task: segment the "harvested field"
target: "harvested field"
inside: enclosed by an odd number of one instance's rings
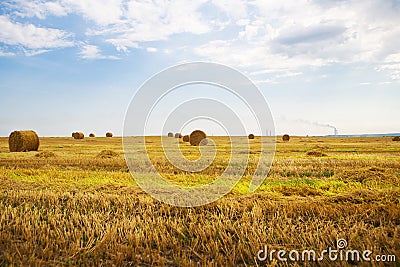
[[[196,208],[179,208],[160,203],[142,191],[136,184],[126,167],[122,152],[121,138],[101,138],[85,139],[78,143],[70,138],[40,138],[41,150],[58,155],[47,157],[35,156],[39,152],[9,153],[7,138],[0,138],[0,265],[44,265],[48,266],[71,265],[97,266],[101,265],[134,266],[141,265],[192,266],[212,264],[219,266],[256,266],[273,265],[276,261],[259,262],[256,253],[266,245],[270,249],[298,250],[311,249],[318,251],[336,246],[336,240],[341,237],[347,240],[348,248],[362,250],[369,249],[373,251],[372,257],[379,254],[400,256],[400,143],[394,142],[389,138],[307,138],[307,142],[302,142],[302,138],[292,137],[289,143],[278,143],[273,165],[267,178],[254,195],[248,192],[249,174],[255,168],[260,144],[255,140],[250,145],[250,163],[244,177],[230,193],[215,203]],[[150,156],[155,166],[164,177],[178,184],[189,186],[213,181],[224,170],[229,162],[229,137],[211,137],[216,144],[218,153],[214,163],[199,174],[184,173],[169,164],[167,159],[160,153],[162,146],[160,137],[148,137],[148,143]],[[179,147],[187,158],[199,157],[198,147],[186,144]],[[307,152],[322,145],[325,157],[307,156]],[[320,265],[344,266],[346,262],[330,262],[326,258]],[[110,157],[97,157],[101,153],[115,155]],[[396,262],[386,262],[390,266],[396,266]],[[243,137],[243,142],[248,142],[247,137]]]

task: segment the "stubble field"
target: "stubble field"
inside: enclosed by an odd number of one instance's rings
[[[124,159],[121,138],[87,138],[80,140],[61,138],[41,138],[39,152],[9,153],[7,138],[0,138],[0,265],[89,266],[157,266],[161,265],[172,266],[263,266],[276,264],[278,260],[260,262],[257,258],[258,251],[266,245],[269,250],[299,250],[312,249],[319,252],[330,247],[335,248],[338,238],[345,238],[351,250],[373,250],[371,258],[377,255],[395,255],[398,262],[400,254],[400,142],[394,142],[389,138],[336,138],[294,137],[288,142],[278,141],[273,165],[264,183],[253,195],[248,192],[251,170],[256,167],[257,153],[251,154],[250,163],[244,177],[228,195],[214,203],[194,208],[173,207],[155,200],[138,187],[129,172]],[[221,173],[227,165],[230,150],[227,137],[212,137],[217,144],[218,154],[212,166],[198,174],[187,173],[169,165],[167,159],[161,155],[162,148],[158,137],[148,137],[148,151],[158,171],[169,180],[187,186],[208,183]],[[333,265],[343,266],[353,262],[337,261],[331,262],[326,258],[320,262],[280,262],[284,265]],[[181,148],[185,156],[192,159],[200,156],[198,149],[182,142]],[[259,143],[257,138],[251,142],[251,151],[257,151]],[[382,262],[358,262],[358,264],[383,266]],[[396,262],[385,262],[386,265],[396,266]]]

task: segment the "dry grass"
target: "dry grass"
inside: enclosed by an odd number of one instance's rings
[[[41,158],[47,158],[54,157],[57,155],[53,152],[49,151],[43,151],[38,153],[34,156]]]
[[[305,154],[308,156],[323,157],[327,156],[328,155],[324,153],[319,151],[310,151]]]
[[[99,158],[110,158],[117,157],[119,154],[111,150],[104,150],[100,152],[97,156]]]
[[[95,156],[106,149],[120,155],[122,151],[121,139],[100,137],[75,142],[69,138],[42,138],[41,145],[43,151],[56,153],[57,157],[35,157],[36,152],[18,153],[8,153],[7,138],[0,138],[0,265],[29,265],[62,266],[66,265],[97,266],[101,265],[130,266],[164,265],[171,266],[262,266],[266,264],[256,260],[256,253],[266,245],[271,249],[313,249],[320,252],[330,246],[334,248],[337,238],[346,238],[351,249],[372,250],[374,254],[393,254],[400,258],[400,144],[388,138],[307,138],[307,142],[293,136],[290,143],[278,144],[273,166],[267,178],[256,194],[248,194],[247,187],[250,178],[248,174],[254,171],[260,144],[257,138],[251,144],[251,158],[246,175],[230,194],[215,203],[197,208],[177,208],[160,203],[150,197],[137,187],[126,166],[122,156],[104,158]],[[161,146],[160,138],[150,137],[148,141],[150,156],[162,174],[177,183],[186,185],[199,184],[212,180],[226,168],[230,151],[227,137],[212,137],[217,145],[218,155],[213,165],[197,175],[184,173],[169,165],[167,159],[160,154]],[[198,157],[198,148],[182,143],[182,153],[188,157]],[[324,157],[310,157],[305,154],[317,146],[329,155]],[[329,263],[325,261],[320,266],[331,264],[344,267],[344,262]],[[309,262],[298,265],[314,265]]]

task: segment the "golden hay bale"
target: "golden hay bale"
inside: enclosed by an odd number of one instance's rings
[[[76,139],[84,139],[84,134],[81,132],[74,132],[73,134],[73,138]]]
[[[47,158],[54,157],[57,155],[53,152],[49,151],[43,151],[39,153],[34,156],[41,158]]]
[[[95,137],[95,134],[94,133],[90,133],[89,136],[90,137]]]
[[[111,158],[115,157],[119,155],[118,153],[111,150],[104,150],[100,152],[97,156],[99,158]]]
[[[207,136],[206,135],[203,131],[199,130],[196,130],[191,133],[189,138],[190,140],[190,144],[194,146],[205,145],[207,144],[205,139],[206,139]]]
[[[9,146],[10,152],[20,152],[33,151],[37,151],[39,147],[39,138],[35,131],[28,130],[26,131],[15,131],[10,134],[9,139]]]
[[[400,141],[400,136],[396,136],[394,137],[393,137],[392,141]]]
[[[182,134],[180,133],[176,133],[175,136],[175,138],[182,138]]]
[[[248,139],[254,139],[255,138],[254,134],[249,134],[248,137]]]
[[[328,155],[322,152],[316,151],[310,151],[305,154],[308,156],[323,157]]]
[[[282,140],[285,141],[289,141],[290,140],[290,136],[288,134],[284,134],[282,137]]]
[[[107,132],[106,135],[106,137],[113,137],[113,134],[111,132]]]
[[[183,141],[185,142],[189,142],[190,140],[190,139],[189,135],[185,135],[184,137],[183,135]]]
[[[168,137],[174,137],[174,134],[171,132],[169,132],[168,135]]]

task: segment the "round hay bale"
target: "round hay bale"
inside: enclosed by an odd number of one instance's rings
[[[190,140],[190,144],[194,146],[204,145],[206,144],[206,140],[204,140],[207,136],[206,135],[203,131],[199,130],[196,130],[191,133],[189,138]],[[204,141],[202,142],[203,139]]]
[[[189,135],[185,135],[184,137],[183,135],[183,141],[185,142],[189,142],[190,140],[190,139]]]
[[[84,139],[84,134],[81,132],[74,132],[73,134],[73,138],[76,139]]]
[[[106,137],[113,137],[113,134],[111,132],[107,132],[106,135]]]
[[[248,137],[248,139],[254,139],[255,138],[254,134],[249,134]]]
[[[182,134],[180,133],[176,133],[175,136],[175,138],[182,138]]]
[[[282,140],[286,142],[290,140],[290,136],[288,134],[284,134],[282,137]]]
[[[35,131],[29,130],[25,131],[15,131],[10,134],[9,139],[9,146],[10,152],[20,152],[33,151],[37,151],[39,147],[39,138]]]
[[[174,134],[171,132],[169,132],[168,135],[168,137],[174,137]]]
[[[94,133],[90,133],[89,136],[90,137],[95,137],[95,134]]]
[[[400,136],[396,136],[394,137],[393,137],[392,141],[400,141]]]

